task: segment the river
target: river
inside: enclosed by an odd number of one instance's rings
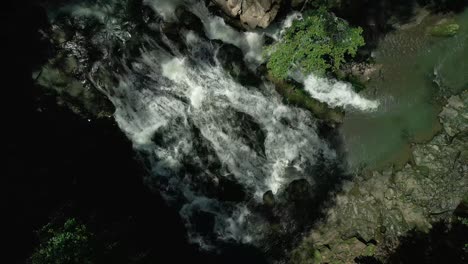
[[[374,53],[375,63],[382,65],[381,71],[375,74],[368,85],[368,89],[362,93],[365,97],[379,101],[380,105],[377,111],[370,112],[356,111],[348,111],[341,128],[341,132],[349,166],[353,169],[379,169],[392,165],[400,167],[411,159],[411,144],[429,141],[440,129],[438,117],[444,97],[455,94],[468,87],[468,10],[456,15],[436,15],[426,14],[420,23],[409,24],[387,35],[382,39]],[[461,26],[457,36],[445,38],[431,36],[428,32],[429,28],[444,19],[453,20]]]

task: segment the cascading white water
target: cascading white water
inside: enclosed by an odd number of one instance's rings
[[[213,40],[220,40],[226,43],[232,44],[240,48],[245,55],[245,60],[254,67],[258,66],[262,61],[262,53],[264,42],[264,35],[260,32],[240,32],[227,25],[224,20],[220,17],[212,15],[202,2],[195,2],[189,5],[190,11],[197,15],[202,20],[207,37]]]
[[[379,105],[378,101],[369,100],[361,96],[354,91],[351,84],[340,81],[323,78],[313,75],[308,75],[304,81],[304,88],[312,97],[333,107],[339,107],[352,108],[364,111],[372,111],[377,109]]]
[[[255,218],[243,203],[220,201],[203,192],[203,181],[215,185],[223,177],[233,177],[258,202],[266,191],[279,192],[284,185],[298,178],[311,178],[309,173],[319,154],[332,160],[336,154],[317,136],[315,122],[308,113],[303,110],[284,105],[269,83],[265,83],[256,88],[242,86],[226,73],[216,60],[217,44],[209,41],[192,31],[187,31],[184,40],[187,50],[182,56],[172,55],[151,40],[138,60],[128,67],[125,73],[117,76],[120,80],[118,86],[108,88],[108,95],[116,107],[115,118],[121,128],[134,143],[135,148],[146,156],[151,170],[151,181],[155,181],[163,194],[170,201],[184,201],[179,213],[185,218],[192,240],[206,246],[210,244],[203,235],[197,232],[192,220],[197,211],[207,212],[215,216],[213,231],[218,239],[250,242],[260,238],[250,229]],[[232,39],[233,35],[245,37],[235,44],[244,49],[249,61],[249,54],[257,54],[256,39],[250,40],[249,33],[240,33],[220,22],[220,18],[209,16],[203,18],[208,37],[214,39]],[[186,1],[186,5],[196,14],[201,12],[200,4]],[[213,23],[223,24],[221,30],[212,27]],[[209,150],[201,153],[201,148]],[[230,33],[224,38],[221,34]],[[192,169],[186,169],[188,163]]]
[[[203,3],[193,0],[144,0],[146,4],[154,9],[159,16],[151,25],[154,35],[138,37],[142,47],[137,58],[114,58],[103,48],[106,55],[102,61],[95,61],[90,73],[91,82],[106,94],[115,106],[115,119],[144,159],[150,173],[146,180],[150,186],[160,191],[167,201],[178,209],[187,227],[191,241],[198,243],[203,247],[210,248],[215,240],[254,243],[262,239],[262,216],[252,209],[262,201],[263,194],[268,191],[280,195],[286,185],[296,179],[306,179],[314,183],[313,167],[318,157],[330,160],[335,159],[335,152],[317,135],[316,122],[306,110],[285,105],[270,83],[264,82],[257,87],[245,87],[234,80],[222,67],[216,56],[221,45],[218,40],[235,45],[243,51],[245,61],[251,69],[255,69],[263,60],[261,56],[265,33],[275,37],[299,15],[295,13],[272,31],[240,32],[225,24],[222,19],[211,14]],[[121,41],[124,46],[131,37],[129,32],[120,25],[125,23],[123,17],[113,18],[111,12],[116,12],[115,1],[97,5],[79,4],[70,8],[74,16],[95,17],[104,25],[104,29],[96,35],[101,44],[112,46],[114,41]],[[183,29],[174,40],[163,31],[164,23],[177,23],[175,11],[180,5],[199,17],[205,29],[203,33]],[[245,197],[237,200],[219,199],[219,193],[223,180],[233,181],[241,186]],[[119,64],[119,70],[113,73],[119,85],[111,86],[109,81],[103,80],[99,72],[113,72],[115,64]],[[207,222],[206,214],[213,218],[208,231],[200,226],[199,215]]]

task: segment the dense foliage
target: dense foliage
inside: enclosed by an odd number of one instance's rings
[[[345,21],[322,9],[306,13],[303,19],[294,21],[291,27],[287,29],[281,40],[268,48],[266,53],[270,53],[270,57],[267,66],[269,70],[274,77],[282,79],[286,78],[291,71],[299,70],[303,74],[313,73],[322,75],[329,70],[337,70],[345,60],[345,55],[355,56],[358,48],[364,45],[364,41],[361,27],[353,28]]]
[[[63,227],[54,228],[49,225],[45,226],[40,232],[41,240],[42,240],[40,246],[32,256],[31,259],[32,264],[85,264],[92,263],[91,258],[91,248],[89,242],[92,236],[90,232],[88,232],[85,225],[80,224],[74,219],[69,219],[64,223]]]

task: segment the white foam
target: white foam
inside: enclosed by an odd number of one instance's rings
[[[221,40],[226,43],[234,45],[241,49],[245,55],[245,61],[258,65],[263,61],[262,55],[264,40],[263,33],[250,31],[244,32],[240,32],[225,23],[224,19],[220,17],[211,14],[203,3],[200,3],[191,5],[191,11],[200,18],[204,26],[205,32],[208,38],[215,40]]]
[[[314,75],[308,75],[304,81],[304,88],[312,97],[333,107],[343,107],[347,108],[349,107],[364,111],[372,111],[377,109],[379,105],[379,102],[374,100],[369,100],[361,96],[354,91],[351,84],[335,80],[318,77]]]
[[[176,8],[186,2],[186,0],[144,0],[143,3],[149,6],[159,14],[165,20],[172,20],[176,19],[175,12]]]
[[[183,58],[178,58],[176,57],[166,62],[162,63],[162,72],[163,76],[168,78],[173,81],[177,81],[186,77],[186,73],[187,75],[184,64],[185,63]]]
[[[277,41],[279,40],[289,27],[291,27],[294,21],[302,19],[302,15],[300,12],[294,11],[287,15],[287,16],[282,22],[274,24],[265,30],[271,37]]]
[[[115,119],[122,130],[127,134],[143,157],[152,174],[149,182],[156,182],[164,197],[169,200],[185,201],[179,214],[185,219],[191,240],[209,248],[209,244],[191,223],[194,210],[201,210],[212,214],[215,219],[214,233],[222,239],[232,239],[244,242],[256,241],[262,234],[251,233],[251,227],[260,226],[253,213],[248,210],[242,202],[235,205],[210,198],[199,185],[215,182],[228,174],[247,191],[252,193],[259,203],[265,191],[280,192],[285,185],[294,180],[311,177],[310,171],[318,156],[324,154],[325,158],[333,159],[336,155],[317,134],[315,120],[304,110],[285,105],[270,83],[264,83],[259,87],[245,87],[234,80],[214,59],[216,45],[189,31],[184,38],[186,48],[181,52],[167,51],[154,42],[149,41],[141,51],[141,57],[132,59],[132,66],[118,72],[119,85],[104,89],[115,106]],[[203,20],[209,36],[239,45],[252,60],[257,60],[263,42],[256,33],[238,32],[224,24],[222,20],[213,16],[206,16]],[[158,6],[163,13],[176,7],[174,3],[169,6]],[[165,44],[169,47],[178,48],[166,37]],[[257,138],[255,134],[261,132],[263,137]],[[150,1],[155,4],[164,2]]]

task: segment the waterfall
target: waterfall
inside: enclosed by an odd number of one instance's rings
[[[100,87],[115,106],[115,120],[133,143],[135,149],[145,161],[149,174],[146,181],[150,187],[160,192],[170,204],[177,208],[187,227],[191,241],[209,249],[219,241],[236,241],[244,243],[255,243],[264,237],[260,227],[265,220],[255,212],[256,205],[261,204],[264,193],[270,191],[278,196],[291,181],[305,179],[314,184],[313,168],[318,159],[335,160],[336,153],[317,134],[316,120],[305,110],[285,105],[271,83],[264,81],[257,87],[246,87],[237,82],[225,71],[215,56],[222,44],[216,39],[238,46],[243,52],[249,67],[254,68],[260,63],[264,32],[240,32],[225,24],[222,19],[209,13],[207,7],[197,1],[143,1],[153,8],[159,16],[154,34],[141,37],[141,48],[138,57],[111,58],[112,63],[96,62],[91,73],[92,82]],[[203,23],[204,32],[182,29],[175,40],[161,29],[164,23],[177,21],[174,12],[179,5],[197,15]],[[117,82],[114,86],[99,80],[100,69],[111,73]],[[225,182],[232,183],[241,195],[225,198]],[[110,25],[106,32],[106,36],[112,35],[116,22],[110,19]],[[284,25],[290,24],[291,16]],[[114,70],[117,62],[119,70]],[[272,33],[277,34],[281,27]]]
[[[120,77],[120,85],[114,89],[111,98],[116,107],[115,117],[119,125],[135,143],[135,148],[150,156],[152,176],[159,179],[158,183],[167,196],[182,194],[187,203],[182,210],[185,217],[192,215],[187,208],[196,207],[216,214],[221,222],[230,222],[231,230],[233,219],[228,215],[241,214],[237,212],[223,213],[212,207],[223,207],[220,203],[204,196],[197,186],[202,181],[213,181],[215,186],[220,177],[232,176],[258,200],[269,190],[276,194],[283,185],[295,179],[308,177],[307,173],[315,162],[316,155],[324,153],[331,158],[334,154],[316,134],[315,122],[306,111],[284,105],[278,95],[274,93],[271,84],[265,83],[259,88],[247,88],[234,81],[216,61],[212,64],[197,57],[199,47],[211,45],[190,31],[187,44],[194,50],[181,58],[162,53],[159,47],[144,52],[139,61],[134,63],[133,69]],[[231,233],[218,227],[217,234],[229,237],[236,237]],[[200,151],[200,145],[208,149],[209,154]],[[189,165],[196,171],[188,171],[183,167]],[[215,49],[204,51],[214,55]],[[139,82],[142,78],[147,80],[143,83]]]

